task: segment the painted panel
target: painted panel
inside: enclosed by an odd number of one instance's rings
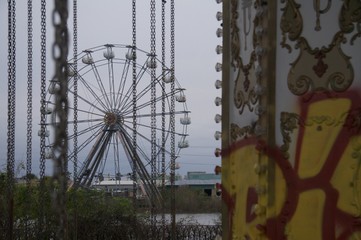
[[[360,177],[361,155],[361,67],[361,0],[332,1],[328,0],[314,0],[310,1],[282,0],[273,1],[261,0],[224,0],[224,23],[230,23],[223,26],[230,36],[224,36],[224,49],[230,49],[224,55],[223,78],[228,94],[226,120],[221,127],[228,136],[224,137],[222,153],[222,194],[224,202],[223,239],[341,239],[361,239],[361,190]]]

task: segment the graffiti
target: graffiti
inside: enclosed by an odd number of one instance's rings
[[[361,189],[359,176],[361,161],[361,99],[357,91],[341,92],[331,98],[327,94],[321,93],[314,94],[309,102],[300,101],[300,110],[299,119],[303,119],[298,126],[296,149],[294,153],[286,157],[279,147],[268,146],[266,142],[260,139],[252,137],[238,141],[229,148],[222,150],[222,190],[223,200],[228,209],[228,225],[229,239],[270,239],[274,240],[287,239],[323,239],[332,240],[361,239]],[[333,124],[321,119],[338,119]]]

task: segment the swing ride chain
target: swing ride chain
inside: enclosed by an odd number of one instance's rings
[[[166,70],[165,63],[166,59],[165,54],[165,1],[162,1],[161,16],[161,28],[162,54],[162,107],[162,134],[161,139],[162,143],[161,154],[161,172],[162,190],[162,194],[164,197],[165,191],[165,149],[166,133],[165,135],[166,127],[165,106],[165,97],[166,99],[165,90],[165,80]],[[165,219],[165,203],[166,202],[162,201],[162,224],[163,230],[162,235],[164,239],[165,237],[165,228],[166,224]]]
[[[155,184],[156,180],[156,130],[155,132],[156,126],[156,90],[155,86],[156,76],[155,68],[156,60],[156,49],[155,51],[156,44],[155,39],[156,29],[155,22],[156,24],[155,15],[155,0],[150,0],[150,28],[151,32],[150,33],[151,37],[150,41],[151,45],[151,55],[150,59],[152,67],[151,68],[151,174],[152,184],[156,185]],[[151,200],[151,221],[152,227],[155,226],[155,197],[156,196],[152,195]]]
[[[170,48],[171,54],[170,59],[171,57],[171,93],[172,91],[171,100],[171,112],[170,116],[171,136],[171,142],[170,140],[171,148],[171,167],[170,165],[171,171],[170,175],[171,181],[171,211],[172,235],[172,239],[175,239],[175,227],[176,222],[175,215],[175,185],[174,187],[175,181],[175,138],[174,134],[175,130],[175,115],[174,111],[175,105],[175,98],[174,94],[175,88],[175,32],[174,34],[175,26],[174,20],[175,18],[175,13],[174,0],[171,0],[170,5],[170,24],[171,44]]]
[[[67,23],[68,13],[68,0],[54,0],[55,7],[52,13],[53,24],[55,31],[55,41],[52,46],[52,53],[55,64],[55,74],[54,78],[59,82],[59,89],[56,90],[55,95],[55,110],[53,113],[53,122],[57,121],[55,126],[54,152],[53,156],[54,164],[54,168],[53,181],[58,185],[59,189],[54,196],[54,208],[58,214],[58,226],[57,239],[67,239],[65,201],[65,195],[67,184],[66,168],[67,164],[67,149],[68,145],[67,136],[67,119],[68,111],[67,90],[68,86],[67,77],[68,35]]]
[[[28,0],[27,4],[28,10],[28,20],[27,31],[28,35],[27,42],[27,58],[27,100],[27,136],[26,171],[26,181],[27,193],[29,197],[31,193],[30,186],[30,177],[32,170],[32,165],[31,167],[32,161],[32,91],[33,87],[32,85],[33,77],[32,79],[33,74],[32,72],[33,66],[32,64],[33,54],[32,50],[33,42],[32,13],[32,0]],[[29,219],[28,214],[26,214],[25,223],[25,236],[27,240],[29,237],[29,232],[28,234],[29,226]],[[31,205],[30,198],[26,198],[26,209],[29,214],[29,209],[31,209]]]
[[[76,183],[78,174],[77,170],[78,166],[78,74],[78,65],[77,61],[78,49],[78,35],[77,30],[78,26],[77,17],[78,10],[77,4],[77,0],[73,0],[73,60],[74,58],[73,67],[72,65],[74,73],[73,78],[73,89],[74,93],[73,102],[73,112],[74,116],[73,122],[74,120],[73,129],[74,133],[73,144],[74,153],[73,158],[73,183]],[[78,205],[77,200],[77,196],[78,195],[74,194],[73,201],[74,201],[75,209],[74,215],[75,215],[73,223],[74,234],[74,238],[77,239],[77,207]]]
[[[40,171],[39,176],[40,174],[39,197],[39,208],[38,231],[38,238],[43,238],[42,235],[45,229],[44,224],[44,216],[45,194],[45,181],[44,177],[45,173],[45,130],[46,132],[45,124],[46,118],[45,120],[46,102],[45,103],[46,95],[46,0],[41,0],[41,60],[41,92],[40,96],[41,100],[40,133]]]
[[[73,82],[74,94],[74,101],[73,105],[74,109],[74,123],[73,127],[74,133],[74,137],[73,142],[74,146],[74,155],[73,159],[74,165],[73,169],[74,173],[73,172],[74,177],[73,180],[75,183],[77,176],[78,154],[78,100],[78,77],[77,73],[78,69],[77,60],[76,58],[78,54],[78,44],[77,39],[78,41],[77,27],[78,23],[77,22],[77,0],[73,0],[73,56],[74,62],[72,67],[73,67],[74,74],[73,78],[74,84]]]
[[[16,67],[16,40],[15,29],[16,25],[15,10],[15,0],[8,0],[8,110],[7,143],[7,193],[8,206],[7,239],[13,239],[13,207],[14,175],[15,153],[15,97]]]
[[[136,207],[136,203],[137,181],[137,166],[136,161],[137,137],[137,119],[136,115],[137,107],[137,100],[136,81],[137,77],[136,70],[136,58],[137,60],[136,51],[136,0],[132,0],[132,45],[133,43],[132,50],[132,58],[133,62],[132,69],[132,77],[133,81],[132,85],[133,101],[132,99],[133,109],[133,162],[133,166],[132,170],[133,180],[133,204],[134,210]]]

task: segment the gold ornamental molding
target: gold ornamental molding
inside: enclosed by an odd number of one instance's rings
[[[237,124],[233,123],[231,123],[231,132],[230,130],[231,136],[231,141],[232,143],[236,142],[236,141],[241,139],[251,137],[249,136],[253,135],[254,129],[254,127],[250,126],[239,127]]]
[[[352,36],[350,42],[353,46],[355,39],[361,37],[361,1],[359,0],[345,0],[343,6],[342,6],[340,15],[339,20],[341,30],[345,33],[352,33],[355,29],[356,27],[356,33]]]
[[[296,95],[303,95],[309,92],[324,91],[330,91],[341,92],[347,90],[353,82],[354,77],[354,73],[352,65],[350,61],[350,57],[346,56],[343,52],[340,45],[346,41],[342,32],[338,32],[329,47],[325,47],[312,49],[305,38],[301,37],[296,47],[300,49],[299,57],[291,64],[291,68],[288,75],[288,87],[291,92]]]
[[[231,0],[231,47],[232,59],[231,63],[236,73],[236,77],[234,85],[234,103],[236,107],[241,115],[247,106],[250,112],[254,111],[254,107],[258,101],[258,97],[254,90],[257,80],[255,69],[255,64],[257,60],[257,56],[254,49],[256,44],[253,30],[253,45],[248,64],[244,64],[244,60],[241,56],[241,41],[244,42],[245,51],[247,48],[247,39],[251,29],[252,22],[255,23],[255,21],[252,17],[252,0],[243,0],[241,5],[242,9],[242,15],[238,11],[238,0]],[[239,17],[242,17],[243,27],[243,31],[241,34],[238,24],[237,25]],[[243,36],[242,40],[241,36]]]
[[[326,0],[326,5],[322,10],[321,8],[321,4],[322,0],[313,0],[313,6],[314,10],[316,13],[316,22],[315,31],[320,31],[321,29],[321,22],[320,17],[321,19],[321,14],[324,14],[328,12],[331,7],[332,3],[332,0]]]
[[[281,47],[285,48],[290,52],[295,49],[299,49],[300,51],[297,59],[291,63],[287,81],[289,90],[294,94],[298,96],[306,94],[310,92],[328,91],[341,92],[346,91],[352,84],[354,80],[354,70],[349,57],[342,51],[341,44],[347,44],[347,39],[344,35],[356,32],[350,39],[351,46],[357,38],[361,37],[361,0],[345,0],[340,8],[339,21],[339,31],[335,33],[329,46],[323,46],[311,48],[306,37],[302,35],[303,27],[303,19],[299,9],[303,6],[295,0],[279,0],[283,5],[281,9],[282,13],[280,25],[282,39],[280,43]],[[321,31],[321,22],[320,20],[321,14],[326,14],[332,6],[332,1],[328,0],[313,0],[313,7],[316,14],[316,22],[315,31]],[[287,41],[296,42],[293,47]]]
[[[287,49],[291,53],[292,49],[290,45],[286,43],[287,37],[288,35],[288,39],[292,41],[296,41],[301,35],[303,27],[303,21],[301,13],[300,15],[299,9],[301,5],[297,3],[293,0],[281,0],[281,3],[285,3],[285,6],[280,9],[284,12],[283,13],[281,17],[280,27],[282,32],[282,37],[281,46]]]
[[[257,103],[258,99],[258,95],[255,93],[254,88],[256,84],[255,62],[256,58],[254,51],[251,55],[251,58],[249,64],[245,65],[242,64],[237,70],[238,71],[236,81],[235,79],[234,94],[234,102],[235,106],[239,109],[239,113],[242,114],[246,105],[250,111],[255,110],[253,106]]]
[[[280,149],[283,153],[284,157],[288,159],[290,156],[288,152],[291,142],[291,135],[294,131],[300,127],[307,127],[316,126],[316,131],[322,131],[324,127],[336,127],[341,125],[351,131],[359,132],[361,128],[361,109],[356,109],[358,110],[349,111],[342,113],[337,117],[333,117],[324,115],[318,115],[308,116],[307,119],[302,118],[299,114],[287,112],[281,112],[280,123],[280,127],[283,140],[283,145],[280,146]],[[355,146],[355,151],[360,152],[361,147],[357,148]]]

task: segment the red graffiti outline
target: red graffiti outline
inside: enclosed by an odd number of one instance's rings
[[[274,148],[268,147],[264,141],[254,138],[250,138],[242,140],[233,145],[228,149],[222,150],[222,156],[226,156],[235,150],[250,145],[255,145],[257,149],[270,157],[279,166],[287,184],[287,191],[285,201],[278,216],[267,220],[265,228],[265,234],[271,239],[279,240],[286,239],[285,230],[286,225],[292,218],[297,208],[300,193],[313,189],[319,189],[324,191],[326,197],[323,214],[322,231],[322,239],[332,240],[336,240],[335,231],[336,223],[344,228],[342,233],[337,237],[337,240],[346,240],[356,231],[361,231],[361,220],[336,208],[339,195],[338,191],[331,185],[330,181],[342,155],[349,143],[352,136],[360,133],[360,129],[354,126],[354,118],[353,113],[361,107],[361,99],[357,91],[350,91],[348,92],[333,94],[331,97],[351,99],[352,104],[345,123],[335,141],[334,146],[331,150],[320,172],[315,176],[304,179],[300,179],[297,173],[300,159],[300,154],[305,132],[305,127],[300,124],[298,140],[296,147],[296,164],[294,169],[278,147]],[[300,103],[301,109],[301,118],[306,119],[309,107],[313,103],[327,99],[330,99],[330,95],[322,93],[317,94],[313,93],[311,97],[303,96]],[[224,201],[228,207],[229,212],[233,213],[228,217],[232,218],[234,212],[235,196],[232,196],[231,201],[226,190],[222,188],[222,193]],[[232,231],[229,231],[230,240],[232,237]],[[302,99],[310,99],[306,102],[302,102]],[[229,228],[233,225],[231,219]]]

